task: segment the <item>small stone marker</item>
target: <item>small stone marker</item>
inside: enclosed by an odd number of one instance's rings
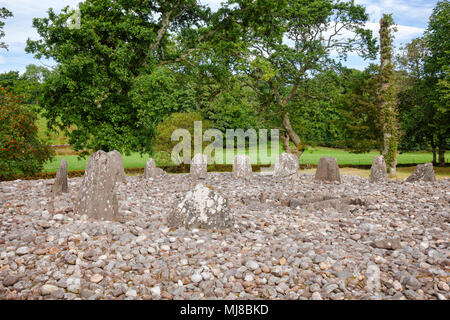
[[[60,163],[60,165],[58,171],[57,170],[55,181],[53,186],[52,187],[52,193],[55,195],[68,192],[68,165],[67,161],[63,158]]]
[[[105,152],[100,150],[91,155],[87,163],[84,176],[81,185],[79,195],[75,203],[74,211],[76,214],[83,215],[85,214],[93,218],[101,220],[116,220],[118,217],[118,201],[115,192],[115,184],[118,177],[117,170],[117,162]]]
[[[228,207],[227,200],[222,195],[201,183],[200,183],[195,186],[194,190],[189,191],[178,205],[171,212],[168,219],[169,227],[177,228],[182,226],[186,227],[210,229],[224,229],[234,226],[233,217]]]
[[[387,173],[386,164],[383,156],[381,155],[374,158],[373,161],[370,174],[369,181],[371,183],[383,183],[387,181]]]
[[[126,181],[126,175],[124,170],[123,161],[122,155],[117,150],[113,150],[113,151],[107,153],[107,154],[111,159],[114,167],[116,171],[117,179],[117,181]]]
[[[282,153],[277,159],[275,165],[273,176],[278,177],[286,177],[298,173],[299,167],[299,160],[297,155],[290,153]]]
[[[319,160],[315,176],[315,180],[323,181],[327,181],[331,182],[336,181],[341,182],[341,180],[339,170],[339,166],[338,166],[336,158],[326,157],[324,157]]]
[[[253,176],[252,172],[252,168],[249,156],[245,155],[238,155],[234,158],[233,169],[233,177],[237,179],[249,179]]]
[[[144,178],[147,179],[151,178],[155,178],[167,175],[167,174],[163,169],[159,168],[156,167],[155,161],[151,158],[147,161],[144,171]]]
[[[191,162],[190,169],[190,175],[195,179],[206,179],[207,177],[207,156],[199,153],[194,156],[194,157]]]
[[[436,181],[435,175],[432,163],[425,163],[427,164],[422,164],[417,166],[413,174],[412,174],[405,180],[406,182],[427,181]]]

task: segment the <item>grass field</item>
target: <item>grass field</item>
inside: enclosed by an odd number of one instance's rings
[[[342,149],[338,149],[319,147],[309,147],[300,158],[300,164],[307,164],[316,165],[321,157],[328,156],[335,157],[340,166],[353,165],[370,165],[374,157],[380,154],[376,151],[363,154],[354,154]],[[43,172],[56,172],[61,159],[64,158],[68,161],[68,167],[69,171],[76,170],[84,170],[86,165],[87,159],[79,159],[77,155],[69,148],[57,149],[57,155],[53,161],[45,164]],[[68,139],[61,134],[55,133],[46,133],[46,120],[42,117],[38,117],[38,123],[39,136],[53,145],[60,145],[68,143]],[[410,164],[432,162],[432,154],[428,152],[412,152],[398,154],[398,164]],[[271,155],[269,149],[269,157],[262,161],[258,156],[259,154],[257,148],[251,148],[246,150],[245,154],[249,155],[253,164],[268,164],[273,161],[283,151],[281,143],[277,152]],[[124,156],[124,168],[143,168],[149,156],[141,156],[137,153],[133,153],[128,156]],[[223,156],[223,163],[232,165],[234,157],[239,152],[235,151],[224,151]],[[161,158],[156,155],[154,157],[158,166],[174,164],[170,162],[157,160]],[[447,168],[436,168],[436,171],[448,176]],[[405,175],[410,171],[409,168],[398,168],[399,175],[403,174],[404,170],[408,169]],[[360,171],[355,171],[357,174],[368,175],[368,171],[362,170]],[[446,161],[450,163],[450,155],[446,155]]]
[[[336,157],[339,165],[343,167],[347,165],[370,165],[374,157],[378,155],[376,151],[364,154],[352,154],[345,150],[326,148],[310,148],[304,153],[300,159],[300,164],[309,164],[316,165],[321,157],[326,156]],[[43,171],[48,172],[56,172],[58,168],[60,160],[64,157],[68,162],[68,167],[69,171],[74,170],[84,170],[87,159],[78,159],[77,155],[70,154],[68,155],[57,155],[52,163],[47,163]],[[405,164],[424,163],[432,161],[432,157],[431,153],[423,152],[417,152],[415,153],[407,153],[399,154],[398,159],[398,164]],[[145,166],[148,156],[141,157],[138,153],[134,153],[129,156],[124,155],[124,168],[141,168]],[[436,168],[436,174],[441,177],[450,177],[450,168]],[[404,175],[408,175],[412,172],[413,168],[398,168],[398,174],[399,178]],[[226,164],[232,164],[234,155],[230,151],[227,156],[224,152],[224,159]],[[354,169],[355,174],[365,176],[369,176],[369,170],[364,170]],[[255,158],[257,155],[257,149],[252,149],[245,152],[251,157]],[[155,157],[158,166],[165,165],[170,165],[171,163],[158,161],[158,157]],[[268,164],[269,160],[262,163],[258,160],[258,164]],[[274,154],[271,158],[275,158],[278,154]],[[281,147],[278,153],[282,152]],[[450,161],[448,157],[445,160]]]

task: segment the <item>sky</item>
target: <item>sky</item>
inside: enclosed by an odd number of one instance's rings
[[[40,61],[35,59],[32,54],[27,54],[24,49],[28,38],[35,40],[39,38],[38,34],[32,26],[32,19],[38,17],[46,17],[48,8],[52,8],[57,12],[68,5],[76,6],[81,0],[0,0],[0,7],[5,7],[13,13],[14,17],[6,19],[4,30],[6,34],[2,40],[9,46],[9,52],[0,48],[0,73],[7,72],[12,70],[22,72],[26,70],[26,65],[31,64],[46,66],[54,64],[50,61],[44,60]],[[421,36],[427,27],[428,20],[438,0],[355,0],[355,2],[365,6],[370,18],[366,26],[372,30],[376,37],[378,34],[379,25],[378,23],[383,13],[393,13],[393,17],[398,29],[394,44],[397,48],[417,37]],[[354,54],[350,54],[344,65],[362,70],[372,61],[366,61]],[[221,0],[200,0],[201,3],[209,5],[214,10],[220,6]]]

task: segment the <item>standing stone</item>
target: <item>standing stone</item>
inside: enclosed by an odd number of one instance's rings
[[[231,227],[234,224],[232,215],[228,207],[227,200],[222,195],[201,183],[200,183],[195,186],[194,190],[187,192],[183,199],[172,211],[169,215],[168,221],[170,227],[177,228],[182,226],[186,227],[210,229],[222,229]]]
[[[381,155],[376,157],[373,160],[369,181],[371,183],[383,183],[387,181],[387,173],[386,164],[383,156]]]
[[[245,155],[238,155],[234,158],[233,169],[233,177],[239,179],[239,178],[246,179],[251,179],[252,175],[252,168],[249,156]]]
[[[339,166],[338,166],[336,158],[326,157],[324,157],[319,160],[315,176],[315,180],[326,181],[333,182],[331,181],[336,181],[341,182],[341,180],[339,170]]]
[[[206,179],[207,175],[207,156],[199,153],[194,156],[194,157],[191,162],[190,167],[190,175],[195,179]]]
[[[62,159],[58,170],[56,174],[56,176],[54,184],[52,187],[52,193],[55,195],[68,192],[68,164],[66,160]]]
[[[286,177],[298,173],[299,167],[299,160],[297,155],[290,153],[282,153],[277,159],[275,165],[273,176],[278,177]]]
[[[101,220],[116,220],[118,217],[118,201],[115,192],[115,185],[117,177],[117,162],[105,152],[100,150],[91,155],[86,166],[85,173],[81,185],[79,195],[75,203],[74,210],[75,214],[83,215],[85,214],[93,218]]]
[[[147,179],[151,178],[155,178],[166,175],[166,172],[160,168],[157,168],[155,162],[151,157],[147,162],[144,171],[144,178]]]
[[[126,175],[124,170],[123,161],[122,155],[116,150],[112,151],[107,153],[107,154],[111,159],[116,172],[117,177],[117,181],[122,181],[122,182],[126,181]]]
[[[435,175],[432,163],[425,163],[427,164],[422,164],[417,166],[413,174],[408,177],[405,181],[407,182],[426,181],[436,181]]]

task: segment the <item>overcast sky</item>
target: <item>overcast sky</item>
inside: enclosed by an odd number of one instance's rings
[[[0,0],[0,7],[5,7],[14,13],[14,17],[6,20],[5,30],[6,36],[1,40],[9,44],[9,51],[0,50],[0,72],[6,72],[12,70],[23,72],[27,64],[35,64],[39,65],[52,64],[48,61],[39,61],[33,58],[33,55],[25,53],[24,49],[25,47],[27,38],[38,39],[38,35],[32,27],[32,19],[36,17],[46,17],[46,11],[51,7],[57,12],[67,5],[76,6],[81,0]],[[365,5],[370,16],[370,21],[367,25],[377,36],[379,27],[378,23],[383,13],[393,13],[394,20],[398,26],[395,43],[396,47],[408,42],[412,39],[422,35],[427,26],[428,20],[431,13],[438,0],[355,0],[356,3]],[[364,69],[369,63],[354,55],[350,55],[346,64],[347,66],[360,69]],[[217,9],[220,4],[221,0],[201,0],[201,3],[210,5],[213,9]]]

